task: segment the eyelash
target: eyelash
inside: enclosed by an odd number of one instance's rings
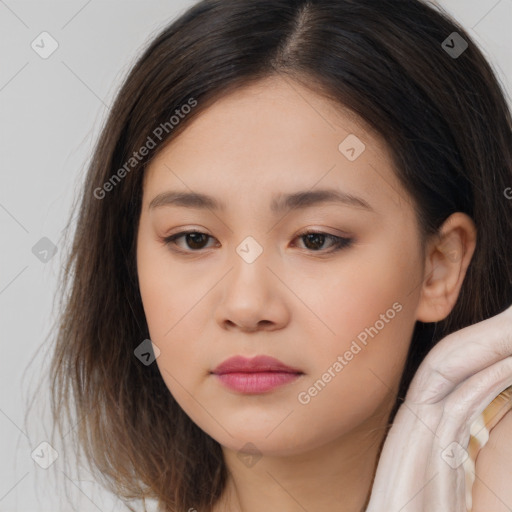
[[[298,239],[311,234],[321,235],[334,242],[330,250],[309,250],[310,252],[317,253],[324,253],[331,254],[351,246],[353,242],[352,238],[341,237],[319,231],[312,230],[308,230],[296,235]],[[166,246],[177,246],[175,241],[187,235],[192,234],[204,235],[210,239],[214,237],[199,231],[193,230],[191,231],[185,231],[163,238],[163,241]],[[185,254],[196,253],[201,251],[202,249],[188,251],[181,249],[171,248],[173,251]]]

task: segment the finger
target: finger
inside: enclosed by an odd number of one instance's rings
[[[416,372],[408,391],[408,398],[411,403],[436,403],[444,398],[468,377],[508,356],[512,356],[512,306],[501,313],[491,318],[464,328],[443,338],[427,355]]]
[[[502,392],[512,385],[512,355],[478,372],[464,381],[443,400],[443,414],[438,425],[436,433],[439,437],[443,433],[464,434],[469,438],[469,426],[476,421],[490,403]],[[464,426],[464,433],[460,428]]]

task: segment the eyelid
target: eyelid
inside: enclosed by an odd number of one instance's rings
[[[323,231],[320,227],[319,229],[308,227],[299,232],[294,235],[292,240],[300,239],[309,234],[315,234],[323,236],[333,242],[330,248],[326,249],[313,250],[303,249],[302,250],[313,255],[317,255],[322,256],[331,254],[353,245],[354,241],[354,237],[350,235],[336,235]],[[177,247],[175,240],[182,238],[189,234],[205,235],[209,239],[217,240],[214,236],[194,228],[179,231],[170,235],[162,237],[161,241],[165,246],[169,246],[171,251],[186,255],[200,254],[206,250],[205,248],[194,250],[185,250]],[[171,248],[172,245],[176,248]]]

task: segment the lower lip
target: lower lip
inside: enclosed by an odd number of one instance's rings
[[[293,381],[302,375],[297,373],[277,372],[261,372],[247,373],[243,373],[236,373],[216,374],[223,384],[231,389],[242,393],[251,394],[266,392]]]

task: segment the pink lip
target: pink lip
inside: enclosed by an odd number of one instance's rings
[[[215,368],[211,373],[215,374],[226,386],[236,391],[244,393],[260,393],[268,391],[292,381],[304,374],[298,369],[290,367],[278,360],[271,357],[262,355],[249,359],[239,356],[232,357],[226,360]]]

